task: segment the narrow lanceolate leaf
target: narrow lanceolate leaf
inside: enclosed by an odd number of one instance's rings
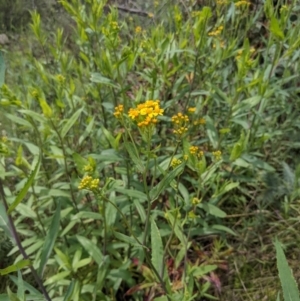
[[[75,123],[78,119],[80,115],[83,110],[83,108],[81,108],[77,110],[68,120],[63,127],[61,131],[61,137],[64,138],[70,129]]]
[[[7,214],[10,214],[18,205],[23,199],[26,195],[34,180],[40,165],[41,157],[39,157],[39,159],[34,169],[28,179],[26,183],[22,189],[19,193],[14,201],[10,206],[8,209]]]
[[[158,228],[153,218],[151,221],[151,239],[152,259],[152,263],[158,272],[159,272],[160,274],[163,263],[163,245],[161,236]]]
[[[83,247],[89,254],[97,263],[99,265],[102,263],[103,259],[103,255],[99,248],[91,241],[88,239],[82,236],[76,235],[77,239]]]
[[[1,88],[5,81],[5,63],[3,55],[1,51],[0,52],[0,88]]]
[[[125,144],[126,149],[130,157],[133,162],[133,163],[138,170],[142,173],[145,171],[145,167],[144,167],[143,163],[139,157],[137,151],[133,145],[132,143],[124,142]]]
[[[42,277],[43,275],[44,269],[51,253],[53,249],[59,230],[60,224],[60,217],[61,205],[59,202],[55,212],[54,216],[53,216],[49,231],[48,232],[42,248],[41,259],[38,271],[39,276]]]
[[[282,40],[284,40],[284,34],[280,27],[279,21],[275,18],[277,17],[272,16],[271,19],[270,25],[270,29],[271,33],[279,39]]]
[[[171,183],[177,176],[181,174],[184,168],[184,165],[182,164],[178,166],[173,170],[165,175],[165,177],[160,181],[158,185],[153,188],[150,192],[150,196],[151,200],[152,201],[156,200],[162,192],[169,187]]]
[[[19,270],[30,265],[30,260],[22,260],[13,265],[7,267],[3,269],[0,269],[0,275],[5,275]]]
[[[284,253],[280,244],[278,240],[276,239],[275,243],[276,253],[277,262],[277,266],[282,287],[283,291],[284,300],[287,301],[300,301],[299,292],[295,279],[289,266]]]

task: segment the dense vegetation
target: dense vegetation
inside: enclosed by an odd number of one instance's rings
[[[6,30],[20,33],[18,41],[2,48],[0,59],[0,244],[0,300],[276,300],[280,288],[275,259],[274,239],[276,235],[282,243],[297,279],[299,235],[298,227],[299,205],[299,88],[300,25],[297,16],[298,4],[267,1],[263,3],[224,0],[199,2],[192,0],[143,3],[140,7],[110,5],[103,0],[63,0],[53,6],[54,11],[63,12],[62,22],[52,15],[47,16],[31,10],[31,24],[26,29],[26,17],[14,26],[1,26]]]

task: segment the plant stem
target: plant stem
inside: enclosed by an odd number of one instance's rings
[[[25,260],[30,260],[22,245],[15,226],[11,216],[11,214],[8,215],[8,220],[11,232],[20,252]],[[51,301],[51,299],[44,285],[43,284],[42,280],[38,275],[31,263],[30,263],[29,267],[33,276],[34,276],[36,282],[39,286],[44,296],[47,301]],[[0,180],[0,194],[6,211],[8,211],[8,203],[7,203],[4,191],[3,183],[1,179]]]

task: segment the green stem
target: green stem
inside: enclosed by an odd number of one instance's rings
[[[151,208],[151,200],[147,183],[147,176],[150,158],[150,151],[151,143],[151,139],[148,135],[147,148],[147,160],[145,169],[143,175],[143,183],[146,195],[147,195],[147,212],[146,217],[144,234],[143,241],[143,245],[145,245],[147,238],[148,231],[149,227],[150,218]]]

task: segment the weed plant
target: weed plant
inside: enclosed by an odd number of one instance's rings
[[[271,1],[256,5],[246,1],[231,2],[226,0],[211,1],[200,7],[194,0],[165,3],[156,1],[138,16],[127,13],[120,16],[118,10],[101,0],[77,1],[61,0],[61,4],[76,24],[71,41],[66,41],[61,28],[51,33],[42,30],[40,15],[33,11],[31,28],[35,41],[30,40],[20,56],[6,53],[6,83],[1,82],[1,94],[0,193],[3,204],[0,208],[0,227],[15,245],[7,256],[15,256],[14,264],[0,270],[1,275],[13,273],[9,279],[18,285],[13,291],[9,284],[2,300],[186,300],[202,300],[222,298],[223,276],[229,269],[227,258],[233,252],[230,243],[244,236],[231,219],[244,214],[240,209],[245,208],[255,200],[256,211],[250,213],[258,225],[264,211],[281,210],[287,215],[298,196],[298,121],[299,24],[290,19],[297,7],[292,3],[275,7]],[[285,207],[277,202],[284,199]]]

